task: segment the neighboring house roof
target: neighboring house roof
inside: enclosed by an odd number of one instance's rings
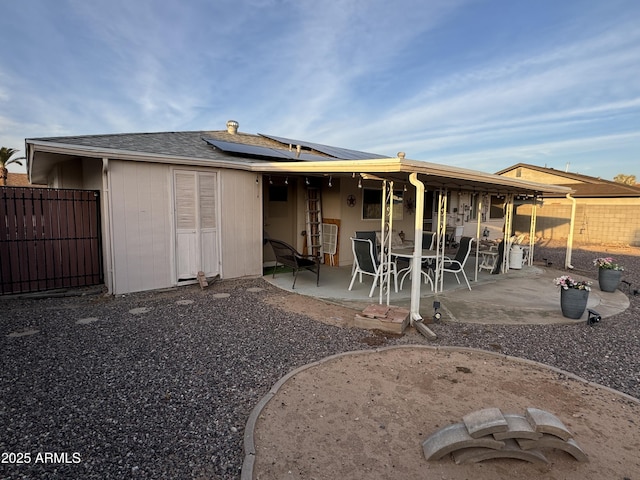
[[[569,188],[544,184],[440,164],[406,159],[402,153],[394,157],[262,134],[255,135],[225,130],[214,131],[139,133],[57,137],[26,139],[27,167],[32,182],[45,184],[52,164],[74,158],[83,157],[166,163],[181,165],[242,169],[258,173],[291,173],[305,175],[361,175],[365,178],[384,178],[408,184],[410,173],[422,174],[432,188],[466,189],[480,192],[495,191],[533,194],[555,192],[563,195],[571,191]]]
[[[547,175],[545,181],[556,185],[567,186],[574,190],[573,197],[640,197],[640,188],[635,185],[630,185],[585,175],[522,163],[519,163],[497,172],[497,175],[504,175],[519,169],[529,170]]]
[[[34,185],[30,184],[27,173],[18,173],[8,172],[6,186],[15,187],[44,187],[41,185]]]

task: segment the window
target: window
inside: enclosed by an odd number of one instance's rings
[[[505,204],[504,198],[497,196],[491,195],[490,207],[489,218],[492,219],[499,219],[504,218],[504,202]]]
[[[281,186],[275,185],[269,185],[269,201],[274,202],[288,202],[288,186],[286,185]]]
[[[382,217],[382,189],[375,189],[363,188],[362,217],[365,220],[380,220]],[[392,199],[393,207],[393,218],[397,220],[403,220],[403,190],[394,190]]]
[[[478,195],[474,193],[470,195],[469,218],[471,220],[477,220],[478,208]]]

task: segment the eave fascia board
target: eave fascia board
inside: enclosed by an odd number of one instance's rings
[[[528,192],[555,193],[564,195],[573,191],[570,187],[544,184],[461,168],[421,161],[396,158],[386,158],[384,159],[347,160],[330,160],[318,162],[272,162],[253,165],[253,169],[258,173],[296,173],[305,174],[358,173],[380,174],[387,173],[419,173],[427,176],[431,175],[443,178],[489,184],[504,188],[520,190]]]
[[[553,193],[564,194],[573,192],[573,189],[568,187],[550,184],[545,184],[487,173],[458,167],[453,167],[441,164],[411,160],[405,160],[403,163],[403,171],[409,173],[415,172],[421,174],[473,182],[486,183],[507,188],[520,189],[545,193]]]
[[[399,158],[389,158],[387,159],[367,159],[353,160],[329,159],[324,161],[273,162],[257,163],[252,165],[252,170],[258,173],[293,173],[310,174],[314,173],[318,174],[341,173],[371,173],[398,172],[401,164]]]

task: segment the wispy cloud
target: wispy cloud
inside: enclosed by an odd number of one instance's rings
[[[538,160],[588,150],[615,153],[623,162],[631,155],[617,147],[615,142],[636,142],[640,123],[640,47],[640,7],[626,0],[613,7],[565,4],[552,8],[553,25],[537,23],[548,17],[535,14],[545,5],[525,5],[516,10],[528,28],[512,27],[509,20],[496,17],[501,5],[474,1],[360,0],[329,2],[282,0],[159,2],[117,0],[86,2],[80,0],[34,0],[2,4],[0,12],[14,24],[31,26],[24,32],[10,25],[0,35],[0,143],[20,147],[24,137],[138,131],[221,129],[229,117],[240,121],[240,130],[273,134],[390,154],[404,149],[412,159],[439,158],[467,166],[474,155]],[[10,50],[4,37],[24,33]]]

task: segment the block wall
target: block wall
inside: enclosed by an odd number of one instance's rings
[[[577,199],[573,237],[575,243],[592,244],[626,244],[640,247],[640,204],[630,203],[616,205],[605,199],[600,203],[594,200],[581,201]],[[571,204],[567,201],[545,200],[544,206],[537,208],[536,236],[540,238],[558,240],[566,240],[569,234]],[[519,232],[528,232],[531,212],[531,206],[523,205],[517,208],[514,224],[515,230]]]

